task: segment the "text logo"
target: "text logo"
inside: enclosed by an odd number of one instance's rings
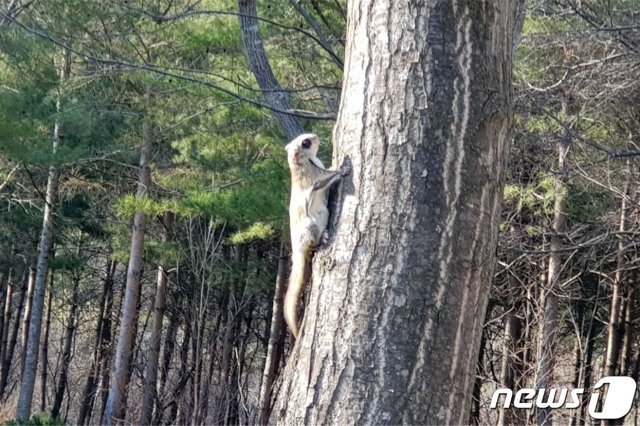
[[[594,391],[590,397],[588,409],[590,416],[594,419],[620,419],[629,413],[635,396],[636,388],[636,382],[629,376],[609,376],[598,381],[594,387]],[[507,388],[500,388],[495,391],[492,397],[490,408],[494,409],[498,406],[500,397],[504,396],[503,408],[509,408],[513,404],[514,408],[531,409],[534,405],[542,410],[548,408],[553,409],[561,408],[574,409],[579,407],[581,403],[580,396],[584,394],[584,389],[580,388],[570,390],[566,389],[538,389],[524,388],[519,390],[514,394],[512,390]],[[602,392],[597,392],[608,384],[606,399],[601,400]]]

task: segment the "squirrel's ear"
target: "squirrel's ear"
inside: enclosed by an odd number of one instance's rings
[[[289,144],[285,145],[285,150],[288,151],[291,147],[291,143],[287,143]]]

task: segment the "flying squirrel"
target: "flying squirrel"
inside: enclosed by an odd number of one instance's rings
[[[302,134],[286,145],[291,176],[291,194],[289,210],[292,253],[292,267],[289,283],[284,301],[284,318],[294,337],[298,338],[296,311],[305,281],[310,277],[310,263],[314,252],[328,238],[326,229],[329,217],[329,213],[327,205],[329,189],[352,171],[348,160],[345,160],[338,171],[325,169],[323,163],[317,158],[317,154],[320,142],[318,136],[314,134]]]

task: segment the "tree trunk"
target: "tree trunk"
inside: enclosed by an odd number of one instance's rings
[[[158,366],[158,360],[162,335],[162,325],[166,308],[167,284],[168,279],[166,271],[167,265],[159,265],[158,271],[154,313],[152,331],[150,343],[146,374],[144,382],[144,390],[142,408],[139,424],[149,424],[152,418],[153,411],[155,402],[157,398],[156,390]],[[173,212],[165,212],[162,222],[164,227],[163,242],[171,241],[174,216]]]
[[[512,389],[519,389],[519,380],[522,375],[524,362],[523,357],[522,321],[518,316],[518,310],[516,306],[515,311],[510,313],[506,316],[505,336],[505,341],[503,349],[503,355],[501,371],[501,380],[500,387]],[[506,409],[501,405],[499,409],[498,425],[503,426],[513,424],[521,424],[525,423],[525,419],[518,416],[518,409],[510,408]]]
[[[25,421],[29,419],[37,369],[42,319],[48,264],[52,249],[53,235],[53,221],[58,192],[59,170],[53,164],[49,169],[43,219],[42,231],[40,239],[35,282],[33,295],[32,310],[24,371],[22,379],[16,413],[18,421]],[[64,85],[69,78],[70,72],[70,63],[69,52],[64,52],[62,60],[60,74],[60,84]],[[61,123],[57,122],[54,129],[53,154],[57,151],[62,142],[63,132]],[[61,97],[57,101],[57,111],[61,111]]]
[[[605,376],[613,376],[618,374],[620,357],[620,352],[624,331],[624,305],[625,307],[624,293],[626,289],[623,288],[624,284],[625,274],[622,272],[626,265],[625,256],[625,243],[621,240],[618,245],[617,267],[612,287],[612,292],[609,323],[607,328],[608,334],[605,362]],[[630,173],[631,171],[627,170],[627,181],[625,182],[624,195],[622,199],[620,210],[619,231],[623,234],[626,230]]]
[[[250,68],[268,104],[272,109],[273,115],[289,140],[291,140],[305,132],[295,116],[282,112],[291,110],[288,94],[282,90],[270,66],[260,35],[258,21],[255,17],[257,16],[256,4],[255,0],[238,0],[239,16],[241,35],[247,56]]]
[[[4,363],[7,357],[11,320],[13,309],[13,297],[14,287],[11,270],[7,280],[7,285],[4,308],[3,314],[4,320],[2,332],[2,345],[0,348],[0,397],[3,396],[6,385],[9,367]]]
[[[171,314],[169,324],[166,333],[162,351],[162,358],[160,363],[160,367],[158,383],[158,395],[161,399],[162,402],[157,405],[155,416],[154,414],[153,424],[159,424],[161,423],[164,411],[165,390],[169,369],[173,356],[173,352],[175,347],[177,330],[180,323],[179,307],[175,307],[176,310],[170,310]]]
[[[634,316],[635,306],[635,289],[634,284],[638,282],[629,278],[625,284],[627,288],[625,299],[625,313],[623,325],[623,337],[620,364],[620,375],[629,375],[631,361],[634,330],[633,324],[635,320]],[[637,277],[637,271],[633,271],[629,273],[630,277]]]
[[[6,322],[11,314],[11,310],[10,309],[7,311],[5,303],[7,302],[7,293],[9,290],[9,281],[11,281],[11,270],[10,268],[7,274],[0,272],[0,346],[0,360],[2,359],[1,355],[4,351],[4,342],[5,344],[4,335],[4,326]]]
[[[189,324],[185,324],[184,336],[180,351],[180,361],[179,380],[173,388],[170,394],[173,396],[173,400],[168,404],[170,409],[165,424],[174,424],[178,413],[179,402],[182,397],[185,388],[191,375],[188,363],[189,345],[191,338],[191,328]],[[187,422],[178,422],[178,424],[184,424]]]
[[[570,144],[570,136],[567,130],[564,138],[557,143],[558,154],[558,175],[555,180],[555,190],[554,216],[552,224],[552,232],[550,238],[550,251],[548,277],[544,287],[540,289],[539,302],[538,344],[537,351],[536,382],[535,389],[548,389],[552,386],[556,347],[556,335],[558,326],[559,306],[559,299],[558,294],[561,283],[562,261],[561,251],[563,234],[566,232],[568,179],[568,156]],[[543,425],[551,424],[552,409],[548,408],[536,408],[536,417],[538,424]]]
[[[236,391],[232,373],[233,365],[233,349],[235,338],[235,316],[238,315],[236,304],[236,298],[237,282],[233,278],[230,285],[227,310],[222,348],[222,352],[221,367],[223,391],[221,396],[222,400],[219,406],[222,418],[219,420],[225,425],[238,423],[236,395]],[[240,262],[240,254],[241,246],[236,246],[237,256],[236,261]]]
[[[481,340],[480,339],[479,352],[476,367],[476,372],[473,389],[469,423],[472,425],[481,425],[481,408],[482,388],[483,376],[485,376],[485,360],[484,362],[485,349],[487,342],[487,334],[486,330],[483,330]],[[494,305],[490,303],[486,310],[484,324],[486,324],[491,317]]]
[[[21,377],[24,373],[24,370],[27,353],[27,345],[29,333],[29,326],[31,318],[31,314],[33,298],[33,291],[34,289],[36,272],[34,268],[30,267],[29,270],[27,290],[23,313],[21,339],[22,356],[21,365]]]
[[[287,273],[289,256],[286,254],[285,243],[283,242],[280,247],[278,266],[278,271],[276,281],[276,286],[273,298],[272,308],[271,323],[268,336],[268,342],[260,392],[260,397],[259,401],[260,413],[259,423],[264,426],[268,423],[271,412],[271,407],[273,388],[275,381],[281,356],[283,352],[285,335],[284,331],[283,300],[286,289]]]
[[[23,283],[19,301],[18,301],[16,313],[9,339],[6,348],[6,353],[3,359],[2,368],[0,372],[0,395],[4,395],[7,386],[13,360],[13,357],[18,337],[20,322],[21,324],[20,317],[23,309],[27,291],[27,287],[28,273],[24,272],[22,279]]]
[[[102,420],[102,425],[110,425],[123,422],[125,415],[124,403],[128,386],[136,326],[134,321],[136,317],[141,281],[143,262],[144,239],[146,223],[145,213],[141,211],[136,211],[134,218],[126,285],[122,309],[120,327],[117,343],[114,366],[110,381],[111,385]],[[142,200],[147,196],[151,180],[149,164],[150,155],[149,134],[144,134],[145,141],[140,150],[140,167],[138,187],[136,196],[136,200]]]
[[[13,271],[9,271],[6,288],[4,292],[3,310],[2,308],[3,316],[2,328],[0,331],[2,334],[2,344],[0,347],[0,376],[2,376],[3,365],[5,356],[7,352],[7,346],[9,342],[9,331],[11,324],[11,315],[13,312]],[[2,396],[2,392],[0,389],[0,396]]]
[[[507,152],[511,118],[511,64],[515,3],[507,0],[492,1],[370,2],[349,1],[345,82],[335,136],[334,163],[350,157],[354,172],[343,184],[340,207],[335,213],[328,246],[315,254],[310,295],[299,338],[288,362],[272,419],[287,424],[347,424],[358,423],[467,424],[488,292],[493,278],[502,193],[502,174]]]
[[[102,419],[107,404],[110,374],[109,366],[113,353],[112,343],[114,339],[116,324],[117,326],[117,318],[115,318],[121,310],[124,288],[122,288],[121,294],[118,300],[118,305],[114,313],[114,301],[115,297],[114,284],[114,276],[118,266],[114,260],[111,277],[112,281],[105,308],[103,323],[101,333],[99,372],[100,379],[96,398],[100,403],[99,419]],[[89,416],[91,419],[91,411]]]
[[[107,304],[112,297],[113,274],[115,271],[115,262],[109,257],[106,263],[105,277],[103,281],[103,290],[98,308],[99,312],[96,328],[95,341],[92,356],[91,366],[89,372],[82,395],[82,400],[79,411],[78,418],[76,423],[80,425],[86,424],[91,417],[91,412],[94,404],[99,375],[100,357],[103,349],[102,348],[105,342],[103,330],[105,321],[105,312]]]
[[[591,388],[593,372],[593,357],[596,340],[596,336],[594,320],[592,319],[586,342],[585,356],[585,360],[583,364],[584,371],[583,375],[584,379],[581,387],[586,390]],[[578,420],[578,424],[583,424],[585,419],[590,418],[588,415],[589,392],[585,392],[581,398],[581,408],[579,409],[581,417]]]
[[[62,357],[62,363],[56,386],[56,390],[51,415],[55,420],[59,418],[65,391],[67,386],[69,364],[71,360],[71,352],[74,335],[76,327],[76,315],[78,306],[79,292],[79,284],[80,278],[77,274],[73,280],[73,291],[71,305],[67,322]]]
[[[43,339],[41,345],[41,353],[40,358],[42,363],[41,368],[40,411],[45,411],[47,406],[46,401],[46,389],[48,366],[48,344],[51,319],[52,304],[53,286],[54,274],[53,270],[50,270],[49,277],[49,283],[47,299],[47,309]]]

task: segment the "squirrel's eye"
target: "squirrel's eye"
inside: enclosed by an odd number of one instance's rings
[[[312,143],[310,139],[306,139],[302,141],[302,146],[304,149],[308,149],[310,148]]]

